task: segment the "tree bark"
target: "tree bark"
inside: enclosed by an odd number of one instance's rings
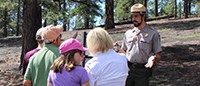
[[[188,0],[184,0],[184,10],[185,18],[188,18]]]
[[[146,12],[145,21],[147,21],[148,14],[147,9],[147,0],[143,0],[143,4],[146,8]]]
[[[66,31],[66,28],[67,20],[65,12],[66,14],[66,4],[65,0],[63,0],[63,11],[64,9],[63,16],[63,20],[64,18],[63,25],[64,31]]]
[[[154,4],[155,8],[155,12],[154,13],[156,18],[158,15],[158,0],[153,1],[155,2],[155,6]]]
[[[179,18],[181,18],[182,12],[181,8],[182,9],[181,5],[182,7],[182,5],[179,1],[178,7],[180,8],[179,11]]]
[[[4,29],[3,30],[4,32],[3,37],[7,37],[8,33],[7,35],[7,27],[8,23],[7,18],[8,14],[7,9],[5,6],[3,13],[3,17],[4,21],[3,19],[3,25]]]
[[[177,0],[175,0],[174,3],[174,16],[176,20],[177,14]]]
[[[84,18],[84,25],[85,29],[88,29],[89,27],[89,19],[87,15],[85,15]]]
[[[106,7],[105,5],[106,9],[106,18],[105,25],[105,29],[110,29],[115,28],[114,21],[114,0],[106,0],[106,5],[105,3]]]
[[[84,14],[84,25],[85,29],[88,29],[89,27],[89,15],[88,15],[90,11],[89,12],[90,8],[89,10],[90,4],[89,5],[88,0],[85,0],[85,3],[88,5],[85,5],[86,12],[85,13],[87,14]]]
[[[23,41],[22,46],[21,61],[21,64],[22,64],[25,53],[26,53],[31,50],[37,47],[37,43],[35,39],[35,35],[36,31],[40,28],[42,24],[41,19],[42,19],[41,16],[42,18],[41,13],[41,8],[39,4],[38,0],[23,0],[23,25],[22,23],[23,27],[22,26],[23,30],[22,37]],[[20,64],[20,69],[21,67],[21,66]]]
[[[188,15],[191,15],[191,0],[188,0]]]
[[[147,9],[147,0],[143,0],[143,4]]]

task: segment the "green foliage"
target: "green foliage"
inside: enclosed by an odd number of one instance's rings
[[[3,12],[6,8],[7,10],[7,23],[8,35],[12,35],[15,33],[11,33],[9,32],[15,31],[16,22],[16,18],[17,14],[16,16],[17,12],[17,1],[15,0],[1,0],[0,7],[0,17],[1,15],[0,20],[0,24],[1,22],[0,27],[0,31],[1,29],[0,34],[3,34],[3,26],[4,20],[3,22],[4,18],[3,20],[4,14],[3,13],[5,12]]]
[[[42,19],[43,19],[47,21],[47,25],[52,24],[53,21],[58,21],[56,20],[62,19],[62,11],[59,7],[57,3],[54,2],[44,1],[41,3],[42,7]]]
[[[128,1],[130,0],[118,0],[116,4],[115,2],[116,6],[116,8],[114,14],[115,12],[114,16],[115,14],[115,20],[117,21],[126,20],[130,18],[129,16],[130,16],[129,12],[130,14],[130,7],[133,5]]]
[[[105,14],[101,8],[101,6],[105,7],[105,3],[101,3],[106,1],[104,0],[59,0],[55,1],[51,0],[38,0],[42,2],[39,3],[42,8],[42,18],[43,20],[47,20],[47,25],[52,24],[52,21],[56,21],[62,25],[65,20],[65,23],[69,23],[70,27],[83,28],[86,22],[85,21],[87,17],[89,20],[89,26],[92,27],[95,25],[96,21],[96,17],[101,17],[103,21]],[[15,33],[16,29],[15,30],[16,25],[17,13],[18,0],[1,0],[0,5],[0,34],[3,33],[3,25],[2,27],[3,21],[3,12],[5,8],[7,8],[8,14],[7,18],[8,22],[7,26],[8,30],[14,31]],[[120,22],[124,20],[130,20],[130,9],[133,4],[133,2],[138,3],[142,3],[143,0],[115,0],[114,5],[114,14],[115,22]],[[173,14],[174,4],[174,0],[158,0],[158,8],[159,14],[160,16]],[[147,6],[148,11],[148,15],[149,17],[153,17],[155,8],[154,7],[154,0],[148,0]],[[194,7],[198,8],[191,13],[193,13],[200,14],[200,1],[198,0],[191,0],[192,2],[191,6]],[[179,3],[179,6],[177,3],[177,14],[179,15],[183,14],[183,0]],[[22,16],[22,14],[22,7],[23,3],[21,3],[21,10],[20,10]],[[66,2],[66,9],[63,7]],[[13,33],[9,34],[12,35],[12,34]],[[21,25],[21,20],[20,23]]]
[[[174,4],[174,0],[157,0],[159,1],[158,6],[158,8],[160,8],[159,14],[162,15],[172,15],[173,13]]]
[[[155,5],[154,7],[154,1],[149,1],[148,4],[148,9],[147,7],[148,13],[148,17],[152,17],[156,15],[154,13],[155,7],[154,9]]]
[[[182,10],[184,8],[183,5],[184,3],[183,2],[179,2],[177,8],[178,6],[178,14],[180,18],[182,14],[183,13]]]
[[[89,19],[89,23],[90,27],[94,27],[93,26],[96,21],[94,20],[96,16],[100,17],[104,17],[102,15],[102,10],[100,9],[100,5],[97,3],[102,3],[98,0],[87,0],[89,1],[85,4],[86,3],[75,3],[74,9],[72,10],[71,10],[70,14],[71,18],[75,16],[76,18],[77,16],[76,21],[75,27],[80,27],[85,26],[83,25],[87,22],[85,22],[85,18],[88,18]]]
[[[197,14],[200,14],[200,1],[198,1],[197,4]]]
[[[173,15],[174,4],[174,0],[169,0],[167,5],[163,8],[167,15]],[[164,4],[164,3],[163,2],[163,4]]]
[[[75,27],[78,28],[84,27],[84,26],[81,16],[77,16],[75,24]]]
[[[200,4],[198,5],[197,1],[193,0],[191,0],[191,7],[191,14],[197,14],[197,8],[196,7],[200,5]],[[194,10],[192,10],[192,9],[196,9]]]
[[[115,21],[117,22],[130,19],[130,9],[133,4],[134,1],[136,2],[134,3],[141,3],[142,0],[120,0],[116,0],[114,4],[115,8],[114,15]]]

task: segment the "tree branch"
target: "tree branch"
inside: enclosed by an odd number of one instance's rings
[[[75,0],[71,0],[71,1],[84,4],[88,6],[89,7],[90,7],[90,3],[89,5],[86,1]]]

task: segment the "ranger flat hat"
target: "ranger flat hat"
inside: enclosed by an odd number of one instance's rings
[[[146,12],[146,8],[143,4],[137,3],[135,4],[131,7],[131,14],[137,13],[140,14],[145,14]]]

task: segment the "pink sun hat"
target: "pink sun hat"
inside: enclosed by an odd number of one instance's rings
[[[83,46],[77,39],[71,38],[67,40],[66,40],[60,45],[59,49],[61,54],[63,54],[69,51],[78,49],[79,50],[83,51],[87,51],[87,48],[83,47]]]
[[[42,31],[41,35],[45,41],[52,42],[54,42],[60,35],[62,31],[63,33],[63,27],[60,25],[55,25],[57,26],[51,25],[44,27],[46,29],[42,30]]]

